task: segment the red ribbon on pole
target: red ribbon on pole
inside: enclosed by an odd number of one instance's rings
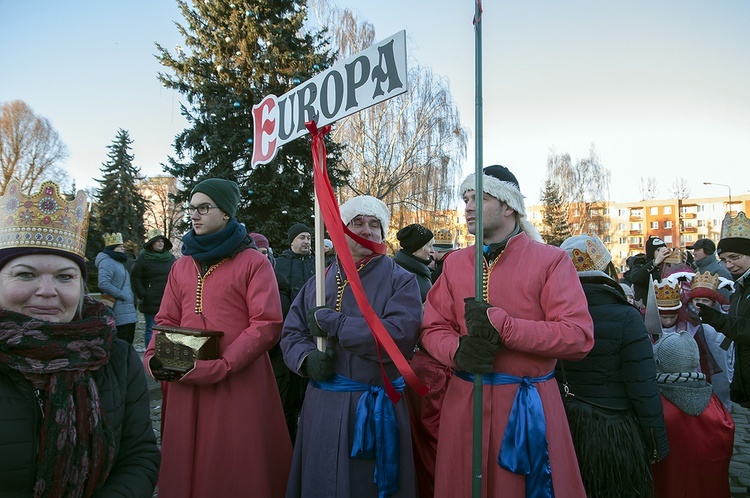
[[[387,376],[383,365],[381,347],[385,350],[405,380],[420,396],[424,396],[428,389],[418,378],[371,306],[364,292],[353,258],[349,251],[336,251],[341,264],[347,276],[356,301],[375,339],[381,371],[386,392],[390,399],[395,405],[402,397],[395,389]],[[315,121],[310,121],[305,124],[311,135],[315,190],[326,227],[335,247],[348,247],[345,236],[348,235],[357,242],[378,254],[385,254],[385,244],[378,244],[358,236],[350,231],[343,223],[333,189],[330,183],[326,165],[326,150],[323,138],[331,129],[330,124],[318,129]]]

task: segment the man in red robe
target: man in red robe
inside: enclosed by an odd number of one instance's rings
[[[593,345],[593,326],[575,268],[566,253],[558,248],[545,245],[538,233],[526,219],[524,203],[516,177],[504,166],[489,166],[483,171],[484,249],[482,302],[474,299],[475,246],[460,250],[445,261],[442,275],[436,282],[427,298],[420,342],[434,358],[455,370],[443,401],[437,452],[435,494],[436,498],[467,496],[471,489],[472,419],[473,373],[483,373],[482,496],[553,496],[581,497],[585,495],[561,398],[553,375],[557,358],[575,360],[584,357]],[[475,175],[470,175],[461,185],[469,233],[477,233]]]

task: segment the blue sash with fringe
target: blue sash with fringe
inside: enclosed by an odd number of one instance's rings
[[[523,378],[497,372],[482,375],[483,385],[502,385],[519,384],[511,409],[498,456],[498,464],[507,471],[526,476],[526,498],[554,498],[554,491],[552,485],[550,464],[546,434],[546,422],[540,396],[534,384],[546,381],[554,377],[554,371],[544,376],[534,378],[524,377]],[[474,374],[463,371],[455,371],[456,376],[466,381],[473,382]]]
[[[386,394],[383,386],[370,386],[339,375],[335,373],[330,380],[321,382],[309,381],[313,387],[323,390],[341,392],[365,392],[360,398],[356,409],[353,440],[350,457],[376,460],[376,464],[373,483],[377,484],[379,497],[383,498],[396,494],[399,490],[399,471],[400,443],[399,430],[394,411],[393,405]],[[404,377],[400,377],[392,381],[393,387],[399,392],[403,392],[405,385]]]

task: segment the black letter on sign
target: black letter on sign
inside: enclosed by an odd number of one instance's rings
[[[389,80],[388,93],[392,92],[395,88],[399,88],[403,86],[398,74],[393,48],[394,40],[391,40],[388,44],[378,47],[379,57],[379,65],[372,69],[372,78],[376,83],[373,98],[385,94],[381,87],[381,83]]]
[[[356,93],[356,88],[360,87],[367,81],[370,69],[369,59],[365,56],[360,56],[349,64],[345,65],[347,76],[347,83],[346,87],[347,93],[347,98],[346,111],[357,106]],[[358,63],[361,67],[360,77],[355,82],[355,70]]]
[[[325,76],[321,84],[320,112],[329,119],[336,115],[339,111],[343,102],[343,80],[342,75],[337,71],[333,70]],[[329,87],[328,83],[331,78],[333,79],[333,88],[334,106],[333,110],[329,110]]]
[[[298,114],[299,118],[297,124],[297,132],[304,131],[306,122],[312,120],[317,123],[318,119],[318,114],[313,104],[317,97],[317,88],[312,82],[299,89],[296,93],[299,113]]]
[[[294,132],[294,94],[290,94],[289,97],[278,100],[279,116],[278,138],[284,143]],[[289,103],[289,109],[287,109],[287,103]],[[288,122],[291,126],[287,126]]]

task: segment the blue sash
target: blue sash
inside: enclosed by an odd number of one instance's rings
[[[498,464],[504,469],[514,473],[526,476],[526,498],[554,498],[554,491],[552,486],[550,462],[546,437],[546,422],[540,396],[534,384],[546,381],[554,377],[554,371],[544,376],[534,378],[524,377],[523,378],[497,372],[482,375],[482,380],[485,385],[500,385],[519,384],[511,409],[498,456]],[[455,371],[456,376],[466,381],[473,382],[473,374],[463,371]]]
[[[379,497],[383,498],[396,494],[399,490],[399,468],[400,446],[399,430],[393,406],[386,394],[383,386],[370,386],[339,375],[335,374],[330,380],[321,382],[309,381],[313,387],[324,390],[342,392],[355,392],[364,391],[358,402],[355,414],[355,423],[352,447],[350,457],[377,460],[373,482],[378,486]],[[393,387],[399,392],[403,392],[405,385],[404,377],[400,377],[392,381]]]

